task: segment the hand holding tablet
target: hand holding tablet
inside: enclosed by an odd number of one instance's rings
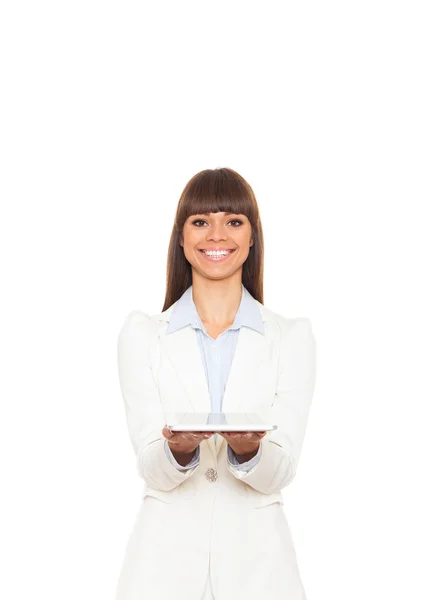
[[[216,433],[222,436],[234,452],[240,462],[250,460],[258,451],[261,440],[267,432],[276,429],[276,425],[267,424],[258,415],[251,413],[166,413],[166,425],[162,432],[167,439],[176,459],[183,465],[187,464],[199,444]]]
[[[213,433],[205,432],[176,432],[170,431],[166,425],[162,430],[162,434],[168,441],[169,446],[175,457],[180,461],[180,455],[185,462],[182,464],[187,464],[189,455],[192,455],[201,442],[207,439],[213,435]]]

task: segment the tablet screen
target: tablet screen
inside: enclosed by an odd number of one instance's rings
[[[252,413],[201,413],[192,412],[188,413],[168,413],[166,416],[167,427],[174,431],[257,431],[264,431],[276,429],[278,426],[267,423],[257,415]]]

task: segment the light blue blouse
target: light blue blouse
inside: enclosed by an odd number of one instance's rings
[[[211,401],[211,412],[221,412],[224,393],[238,338],[240,327],[245,326],[253,328],[264,336],[264,327],[259,308],[248,290],[242,284],[242,292],[241,301],[233,323],[230,327],[223,332],[214,340],[208,334],[197,312],[192,293],[192,285],[187,289],[177,302],[172,312],[166,332],[168,334],[190,324],[195,331],[203,362]],[[230,446],[227,447],[228,462],[239,470],[248,471],[259,462],[261,455],[261,443],[258,452],[251,460],[240,464]],[[167,439],[165,442],[165,451],[172,464],[179,470],[184,471],[195,466],[199,463],[200,448],[198,446],[190,462],[185,466],[181,466],[175,459],[169,447]],[[214,434],[214,442],[217,443],[218,434]]]

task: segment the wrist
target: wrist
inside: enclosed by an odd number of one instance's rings
[[[174,447],[169,444],[168,445],[175,459],[181,466],[185,466],[190,462],[194,455],[196,449],[194,449],[190,451],[177,451]]]
[[[235,454],[237,460],[240,464],[246,462],[247,462],[256,456],[259,450],[260,443],[259,445],[258,443],[257,447],[249,451],[243,452],[242,451],[239,453],[232,449]]]

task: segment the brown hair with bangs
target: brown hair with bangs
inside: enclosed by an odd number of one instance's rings
[[[250,248],[248,257],[242,266],[242,283],[254,298],[263,304],[263,263],[264,253],[263,234],[257,202],[252,188],[242,176],[230,168],[219,168],[203,170],[192,177],[185,186],[178,203],[174,224],[169,245],[167,261],[167,282],[166,293],[162,312],[166,310],[179,299],[192,283],[192,274],[191,265],[184,255],[184,249],[179,243],[182,238],[183,226],[188,217],[196,214],[226,212],[245,215],[251,223],[253,244]]]

